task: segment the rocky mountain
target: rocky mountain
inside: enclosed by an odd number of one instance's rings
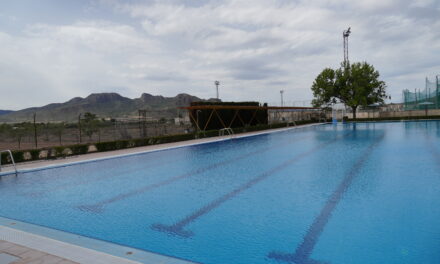
[[[188,106],[191,102],[198,101],[216,101],[217,99],[204,100],[192,95],[182,93],[174,97],[155,96],[144,92],[139,98],[131,99],[120,95],[116,93],[96,93],[88,95],[86,98],[76,97],[64,103],[55,103],[40,107],[33,107],[0,115],[0,122],[20,122],[31,121],[34,113],[36,113],[38,122],[44,122],[59,121],[72,122],[76,121],[79,115],[88,112],[95,114],[101,118],[134,118],[138,116],[138,110],[142,109],[147,111],[147,116],[155,118],[171,118],[176,116],[178,112],[177,107],[184,106]]]

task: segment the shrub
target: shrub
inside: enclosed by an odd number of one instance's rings
[[[129,140],[119,140],[117,141],[113,141],[103,142],[97,143],[95,144],[98,151],[99,152],[114,150],[126,148],[129,144]]]
[[[64,157],[66,156],[63,152],[65,148],[66,147],[60,146],[56,146],[58,147],[54,147],[53,150],[52,154],[53,154],[55,158],[58,157]]]
[[[1,157],[1,164],[5,164],[9,163],[8,158],[8,154],[6,153],[0,153]]]
[[[67,146],[71,149],[72,153],[72,155],[76,155],[85,154],[88,152],[88,145],[86,144],[79,144],[75,145]]]
[[[16,163],[21,162],[23,162],[25,160],[24,157],[24,151],[13,151],[12,153],[14,160]],[[9,159],[9,155],[7,155],[7,158],[9,162],[7,163],[11,163],[11,161]]]
[[[38,160],[39,158],[40,150],[38,149],[32,149],[34,150],[30,150],[29,152],[31,156],[31,160]]]

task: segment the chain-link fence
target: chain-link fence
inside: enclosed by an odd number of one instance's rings
[[[30,149],[71,145],[83,143],[92,143],[119,140],[123,140],[150,137],[188,133],[192,132],[192,126],[187,122],[176,122],[173,120],[151,121],[133,120],[126,120],[98,121],[96,120],[92,122],[68,123],[37,123],[27,122],[16,124],[0,124],[0,149],[9,149],[13,150],[24,149]]]
[[[416,89],[413,92],[409,90],[404,90],[403,93],[404,110],[412,110],[435,109],[440,109],[440,83],[439,76],[437,76],[433,82],[427,78],[425,80],[425,86],[424,90]]]

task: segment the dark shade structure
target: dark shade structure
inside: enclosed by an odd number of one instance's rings
[[[188,110],[191,122],[198,130],[216,130],[226,128],[232,128],[262,125],[268,125],[268,110],[306,110],[315,109],[317,108],[303,107],[283,107],[267,106],[265,103],[262,107],[259,102],[194,102],[188,107],[184,107],[180,108]]]

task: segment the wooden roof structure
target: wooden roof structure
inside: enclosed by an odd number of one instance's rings
[[[189,116],[192,120],[196,126],[199,131],[205,131],[213,117],[214,113],[224,128],[230,128],[234,121],[238,119],[244,127],[245,126],[250,124],[255,120],[259,121],[256,119],[256,115],[259,110],[275,110],[296,111],[313,110],[311,111],[322,110],[321,108],[307,107],[296,107],[274,106],[254,106],[232,105],[193,105],[195,106],[179,107],[177,109],[183,109],[188,110]],[[193,112],[195,110],[211,110],[209,117],[206,122],[202,129],[199,125],[198,118],[194,118]],[[225,110],[223,109],[231,110],[235,110],[235,113],[231,121],[227,125],[219,114],[217,110]],[[254,110],[251,119],[246,122],[239,114],[240,110]]]

